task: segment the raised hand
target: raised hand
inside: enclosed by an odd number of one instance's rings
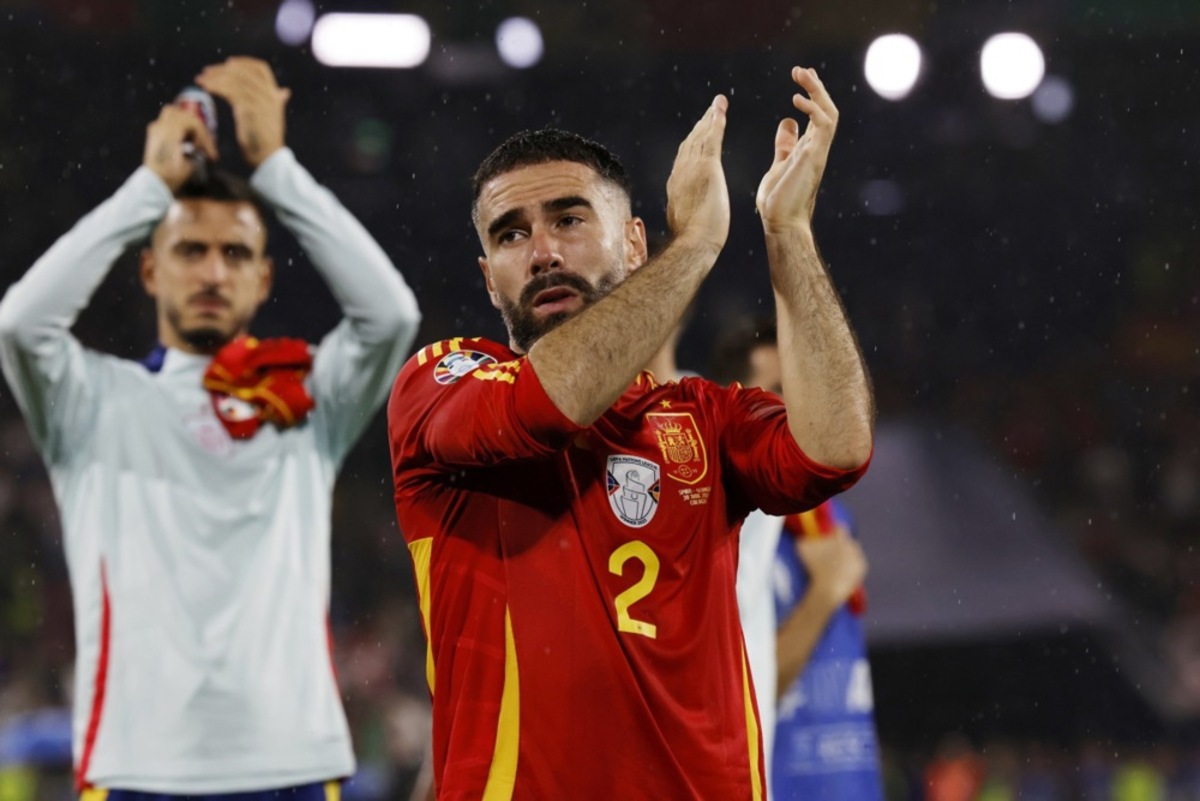
[[[195,80],[199,86],[230,103],[235,121],[237,141],[248,164],[256,167],[285,144],[285,108],[292,92],[288,89],[279,87],[270,66],[260,59],[236,55],[219,64],[207,66]]]
[[[207,155],[210,160],[217,160],[217,149],[209,130],[195,112],[173,104],[163,107],[158,117],[148,125],[144,150],[143,164],[157,174],[174,193],[192,176],[194,164],[186,155],[184,143],[189,141]]]
[[[713,246],[719,252],[728,237],[730,215],[729,196],[721,159],[721,152],[729,100],[719,94],[679,147],[672,170],[667,182],[667,221],[672,234],[677,239],[688,239]]]
[[[792,99],[794,106],[809,118],[802,137],[797,122],[789,117],[781,121],[776,132],[774,161],[761,181],[756,194],[756,205],[767,233],[780,233],[793,230],[810,228],[817,193],[825,168],[838,121],[838,110],[814,70],[794,66],[790,77],[807,95],[797,92]]]

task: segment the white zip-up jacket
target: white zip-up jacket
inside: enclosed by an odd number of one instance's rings
[[[145,166],[55,244],[0,301],[0,363],[47,465],[61,514],[64,545],[72,583],[77,651],[73,732],[77,778],[93,786],[179,794],[249,791],[350,776],[356,766],[332,665],[328,627],[332,489],[342,460],[384,399],[415,337],[419,316],[413,294],[378,245],[332,194],[318,184],[285,147],[261,165],[250,181],[300,243],[340,303],[346,317],[317,346],[308,386],[317,406],[305,422],[284,431],[267,424],[250,440],[233,441],[221,426],[200,381],[210,359],[168,349],[160,370],[84,348],[68,331],[123,249],[147,237],[173,200],[169,188]]]

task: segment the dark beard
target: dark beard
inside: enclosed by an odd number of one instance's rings
[[[203,352],[215,352],[230,341],[230,337],[215,328],[198,328],[187,331],[179,331],[180,338],[198,351]]]
[[[188,330],[182,328],[182,317],[178,310],[169,306],[166,310],[168,322],[179,338],[199,352],[208,353],[214,353],[234,338],[230,334],[214,327],[198,327]]]
[[[501,313],[509,333],[510,339],[518,353],[526,353],[539,338],[611,292],[619,282],[615,271],[601,277],[595,286],[575,274],[552,270],[534,278],[525,286],[516,304],[501,296]],[[559,312],[541,319],[534,313],[532,305],[536,295],[548,288],[563,286],[577,290],[583,303],[578,310]]]

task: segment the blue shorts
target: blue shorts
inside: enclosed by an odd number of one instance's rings
[[[86,789],[80,794],[80,801],[341,801],[341,781],[328,781],[270,790],[206,794],[170,794],[94,787]]]

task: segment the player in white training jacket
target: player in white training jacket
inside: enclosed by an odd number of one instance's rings
[[[185,142],[217,158],[212,136],[194,112],[170,105],[147,128],[144,163],[121,188],[56,243],[0,301],[0,361],[46,464],[61,513],[73,592],[77,654],[73,735],[78,783],[89,797],[127,798],[285,790],[292,801],[325,798],[356,766],[333,670],[328,630],[331,494],[341,461],[382,403],[412,343],[420,319],[414,296],[379,246],[349,212],[298,163],[284,141],[284,109],[291,92],[278,86],[268,65],[253,58],[236,57],[204,69],[196,83],[231,105],[239,147],[254,170],[249,184],[211,169],[208,183],[198,184]],[[249,187],[297,239],[343,309],[344,317],[314,350],[295,340],[262,341],[247,337],[250,320],[269,292],[274,266],[265,254],[264,220]],[[156,304],[159,348],[142,364],[85,349],[69,330],[121,252],[149,236],[140,264],[143,283]]]

